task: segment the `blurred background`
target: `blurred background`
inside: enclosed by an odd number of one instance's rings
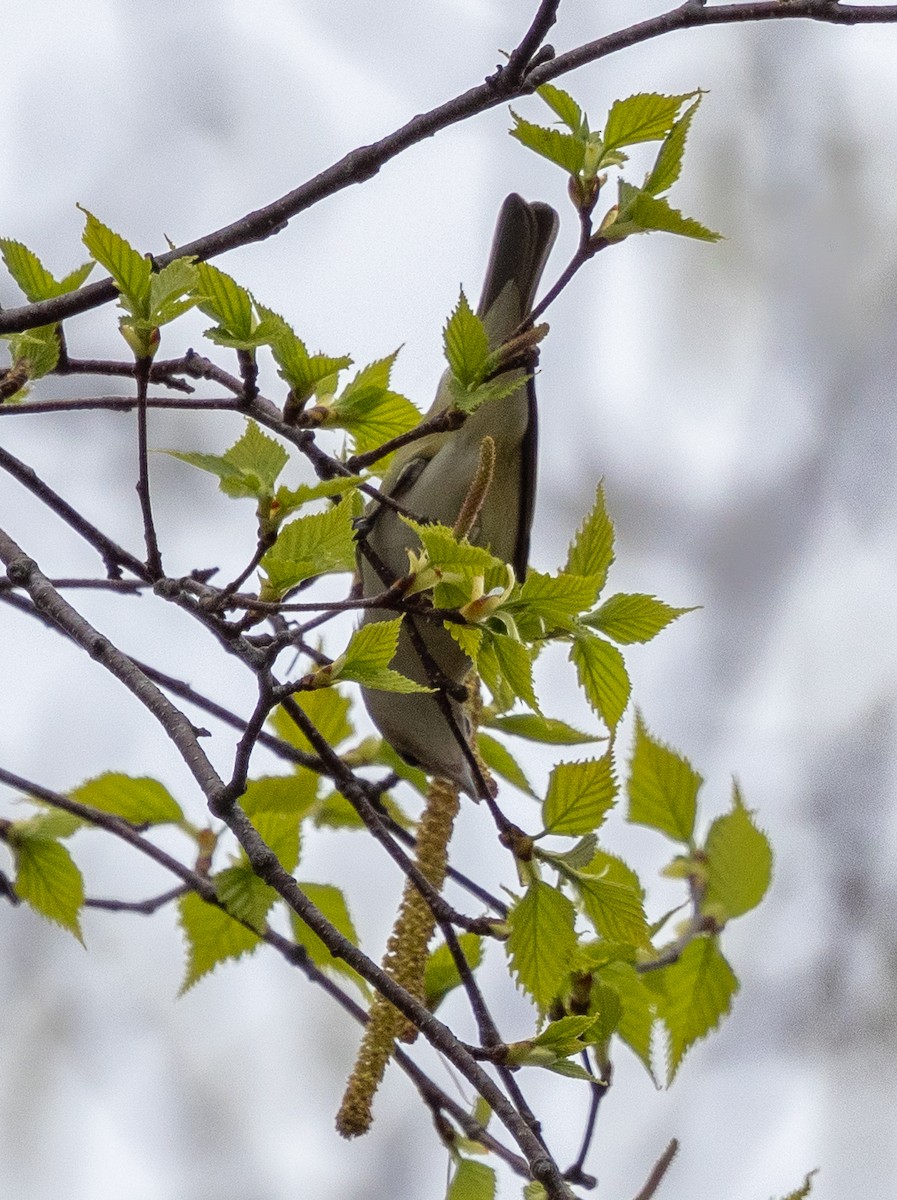
[[[634,92],[706,90],[671,203],[727,237],[716,247],[656,234],[602,253],[554,305],[541,364],[541,486],[532,562],[554,569],[603,476],[619,542],[609,589],[654,592],[671,604],[704,606],[628,657],[636,701],[653,733],[682,751],[704,775],[704,820],[727,808],[734,774],[777,850],[776,880],[765,906],[728,930],[723,943],[743,986],[720,1033],[691,1051],[671,1092],[659,1091],[624,1047],[587,1165],[610,1200],[633,1197],[671,1135],[683,1146],[661,1195],[761,1200],[788,1192],[818,1165],[814,1197],[887,1200],[897,1171],[897,924],[895,766],[897,436],[894,418],[897,184],[897,25],[853,29],[787,21],[677,33],[636,47],[559,80],[600,125],[611,101]],[[171,908],[151,918],[88,912],[83,925],[88,950],[28,910],[0,904],[0,1194],[22,1200],[287,1200],[420,1199],[444,1195],[445,1157],[407,1079],[391,1070],[368,1138],[346,1145],[332,1121],[358,1039],[357,1029],[271,952],[222,967],[179,1000],[184,955]],[[186,242],[278,197],[339,158],[480,81],[519,38],[534,5],[461,0],[326,3],[5,0],[0,107],[0,234],[26,242],[58,276],[84,260],[78,201],[145,251]],[[477,295],[497,209],[510,189],[561,208],[562,230],[549,282],[576,241],[561,174],[507,137],[508,111],[500,107],[413,148],[370,180],[301,215],[279,236],[216,261],[291,322],[310,347],[368,362],[402,346],[393,383],[426,408],[441,370],[441,328],[461,285]],[[62,791],[108,768],[160,777],[199,821],[203,812],[187,773],[148,715],[82,654],[4,605],[0,609],[0,763]],[[4,417],[2,441],[101,526],[140,552],[132,414]],[[228,578],[252,552],[252,509],[225,501],[210,478],[160,454],[151,461],[168,572],[217,564]],[[149,598],[117,600],[80,593],[77,606],[122,646],[248,713],[249,683],[188,621]],[[345,884],[366,945],[379,955],[400,891],[384,884],[382,857],[357,833],[309,838],[300,878]],[[96,558],[13,481],[0,476],[0,521],[50,575],[97,572]],[[142,898],[170,886],[158,870],[100,836],[81,832],[74,845],[91,895]],[[563,1165],[575,1156],[588,1100],[583,1086],[535,1071],[524,1083]],[[565,3],[551,38],[559,52],[663,10],[657,2]],[[152,446],[222,451],[242,430],[229,416],[153,416]],[[464,807],[455,851],[493,886],[514,884],[485,813]],[[607,843],[653,879],[671,851],[658,837],[611,820]],[[71,354],[121,355],[111,308],[67,323]],[[501,982],[500,956],[485,966],[503,1033],[526,1036],[531,1010]],[[592,719],[549,661],[538,680],[545,712],[582,724]],[[164,336],[164,356],[199,344],[207,319],[191,314]],[[110,381],[47,380],[39,396],[109,394]],[[230,740],[215,726],[212,756],[226,770]],[[526,758],[535,786],[545,785],[547,757]],[[532,803],[510,795],[508,810],[532,824]],[[436,1079],[463,1098],[467,1090],[434,1061]],[[533,97],[514,106],[530,120],[547,118]],[[658,884],[651,916],[679,892]],[[0,303],[20,303],[14,284],[3,276]],[[499,1197],[519,1196],[519,1182],[503,1178]],[[5,792],[0,813],[20,812]]]

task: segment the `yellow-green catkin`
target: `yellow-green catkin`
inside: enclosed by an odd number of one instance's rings
[[[417,1027],[379,993],[374,998],[354,1069],[349,1079],[336,1120],[337,1131],[344,1137],[357,1136],[367,1131],[372,1121],[372,1103],[397,1039],[410,1043],[417,1036]],[[424,972],[428,946],[434,930],[435,920],[427,902],[409,879],[405,885],[401,904],[382,965],[391,977],[415,998],[422,1000],[424,995]],[[447,850],[459,805],[458,787],[445,780],[433,779],[429,786],[426,804],[417,831],[417,866],[436,890],[441,890],[447,869]]]

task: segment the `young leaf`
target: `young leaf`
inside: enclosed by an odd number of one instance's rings
[[[353,571],[355,566],[355,550],[352,503],[348,498],[322,513],[299,518],[283,526],[274,545],[262,558],[261,565],[267,577],[267,591],[280,597],[305,579],[328,573]]]
[[[345,896],[341,889],[332,885],[306,882],[301,882],[300,887],[307,897],[330,923],[354,945],[358,946],[358,939]],[[320,938],[295,912],[290,911],[294,940],[305,948],[313,963],[322,968],[349,975],[364,992],[367,985],[345,961],[334,957]]]
[[[497,774],[528,795],[535,797],[535,794],[521,767],[502,743],[479,730],[477,736],[477,749],[483,760],[493,773]]]
[[[669,1035],[668,1060],[668,1083],[672,1082],[685,1054],[692,1045],[712,1030],[729,1011],[734,997],[738,990],[738,981],[720,950],[716,937],[699,937],[686,947],[677,962],[663,969],[662,973],[666,991],[666,1002],[663,1007],[663,1016]]]
[[[108,271],[125,300],[130,311],[141,317],[148,317],[152,271],[151,261],[135,249],[122,237],[103,224],[85,208],[79,206],[86,216],[86,221],[82,239],[88,250],[96,261]]]
[[[428,957],[425,969],[424,984],[424,992],[425,1002],[430,1010],[434,1011],[450,991],[461,985],[461,978],[448,945],[442,942]],[[458,941],[465,959],[472,971],[478,967],[482,958],[482,937],[469,932],[458,935]]]
[[[623,238],[634,233],[657,231],[667,232],[700,240],[715,242],[721,239],[722,235],[705,227],[694,219],[684,217],[681,212],[672,208],[666,199],[653,196],[642,190],[629,188],[625,189],[621,183],[620,192],[621,200],[617,218],[603,229],[603,236],[609,239]]]
[[[805,1200],[810,1195],[812,1188],[813,1177],[817,1174],[818,1168],[807,1173],[804,1180],[803,1184],[798,1188],[781,1199],[783,1200]]]
[[[647,921],[640,889],[611,879],[604,874],[591,874],[587,872],[571,872],[570,876],[588,916],[598,933],[606,939],[644,947],[650,944]]]
[[[583,624],[600,631],[619,644],[643,643],[651,640],[668,625],[682,615],[695,610],[695,608],[674,608],[650,595],[617,593],[604,602],[596,611],[583,619]]]
[[[610,643],[584,631],[575,634],[569,657],[576,667],[579,681],[590,704],[611,730],[615,729],[628,704],[631,687],[621,652]]]
[[[578,175],[585,163],[585,143],[582,138],[555,128],[547,128],[530,122],[521,117],[512,108],[511,113],[515,126],[510,130],[510,134],[528,148],[557,165],[571,175]]]
[[[532,653],[522,642],[503,634],[486,631],[475,660],[477,669],[493,697],[499,709],[511,708],[517,699],[521,699],[531,708],[538,712],[538,702],[534,690],[532,671]]]
[[[53,324],[33,328],[9,337],[11,359],[16,365],[23,364],[29,381],[33,381],[43,377],[50,373],[56,368],[60,354],[59,332],[57,325]]]
[[[637,94],[615,102],[611,107],[605,127],[603,139],[607,151],[644,142],[662,140],[669,133],[684,102],[696,96],[698,91],[672,96],[653,93]]]
[[[581,745],[603,740],[605,735],[593,735],[584,733],[558,719],[546,717],[536,713],[524,713],[492,716],[487,718],[484,724],[502,733],[523,738],[535,742],[558,745]]]
[[[603,484],[598,484],[595,503],[592,510],[584,520],[569,548],[567,562],[563,572],[569,575],[596,577],[598,593],[603,589],[609,568],[614,560],[614,529],[606,510]]]
[[[317,783],[320,777],[311,770],[301,768],[292,774],[280,776],[262,776],[248,781],[246,789],[240,799],[240,805],[253,820],[261,814],[272,813],[286,815],[301,819],[309,812],[317,797]]]
[[[628,821],[656,828],[676,841],[692,846],[698,792],[703,780],[686,759],[651,737],[641,717],[637,713],[634,744],[627,787],[629,802]]]
[[[354,734],[354,727],[350,718],[351,699],[335,689],[321,689],[313,691],[299,692],[293,698],[325,740],[335,749]],[[314,749],[284,708],[277,708],[271,718],[271,726],[279,737],[296,748],[308,753],[315,753]]]
[[[466,1158],[460,1158],[446,1194],[446,1200],[494,1200],[496,1193],[496,1175],[494,1169],[484,1163]]]
[[[481,382],[489,355],[488,337],[481,319],[472,310],[462,289],[457,305],[447,323],[443,334],[445,355],[453,375],[460,385],[465,389],[475,386]]]
[[[78,288],[89,275],[95,264],[91,262],[77,268],[61,280],[57,280],[43,265],[38,256],[20,242],[0,237],[0,252],[11,275],[30,303],[52,298]]]
[[[527,991],[541,1010],[546,1011],[563,987],[576,947],[576,935],[574,929],[575,910],[569,899],[549,884],[537,880],[530,884],[523,898],[512,907],[508,917],[511,933],[506,945],[512,970],[522,988]]]
[[[122,773],[107,772],[86,782],[71,792],[72,799],[103,812],[114,814],[135,825],[148,825],[181,822],[184,818],[182,809],[162,784],[156,780],[148,777],[132,777]]]
[[[365,625],[355,630],[345,651],[333,664],[332,679],[356,682],[370,688],[402,693],[427,693],[435,690],[419,684],[389,667],[396,653],[402,619],[400,615],[395,620],[379,621]]]
[[[264,324],[264,334],[279,368],[279,375],[289,384],[298,402],[304,402],[312,395],[317,387],[351,365],[352,359],[348,356],[309,355],[305,345],[281,316],[261,305],[257,305]]]
[[[530,569],[526,578],[506,606],[520,626],[529,630],[532,623],[535,637],[543,631],[572,630],[574,626],[573,618],[589,609],[596,601],[599,580],[592,576],[584,577],[562,573],[554,577]]]
[[[773,855],[768,838],[754,823],[750,813],[745,807],[736,784],[734,790],[732,811],[714,820],[709,830],[704,850],[707,860],[707,888],[703,904],[710,910],[713,906],[721,909],[727,919],[742,915],[758,905],[767,891],[772,877]]]
[[[231,342],[244,343],[248,349],[253,341],[253,329],[254,323],[251,296],[233,278],[208,262],[196,263],[196,280],[195,293],[196,303],[202,312],[218,322],[218,328],[208,333],[223,335]]]
[[[656,196],[670,188],[679,178],[686,140],[691,122],[701,100],[700,95],[678,120],[674,123],[662,144],[654,165],[643,186],[644,191]]]
[[[551,84],[544,84],[537,88],[537,93],[553,110],[564,124],[575,134],[583,132],[583,113],[578,104],[569,93]]]
[[[652,1063],[652,1035],[657,1016],[657,997],[646,985],[632,964],[618,960],[608,964],[600,970],[600,978],[603,984],[613,989],[620,998],[620,1017],[615,1032],[633,1050],[654,1080]]]
[[[187,966],[180,990],[181,995],[220,963],[230,958],[239,958],[246,953],[254,951],[260,941],[258,934],[239,923],[221,908],[203,901],[197,893],[189,892],[178,901],[179,921],[185,937],[187,950]]]
[[[16,867],[15,888],[16,894],[42,916],[58,924],[71,933],[83,944],[79,915],[84,903],[83,879],[68,850],[57,841],[38,836],[23,836],[21,830],[17,830],[11,844]]]
[[[558,764],[551,773],[547,795],[543,807],[543,822],[546,833],[576,836],[591,832],[599,828],[614,802],[618,790],[609,754],[599,759]]]

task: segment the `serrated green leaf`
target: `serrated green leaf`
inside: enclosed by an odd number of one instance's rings
[[[261,332],[265,335],[279,369],[279,375],[289,384],[299,402],[307,400],[321,383],[351,365],[352,359],[348,356],[329,356],[322,354],[310,355],[304,343],[280,315],[258,304],[259,312],[263,319],[264,328]]]
[[[22,243],[12,239],[0,238],[0,253],[9,272],[30,303],[35,303],[55,296],[57,285],[55,278],[44,267],[37,255]]]
[[[681,212],[672,208],[666,199],[654,196],[637,188],[633,196],[631,188],[626,202],[621,201],[617,219],[603,229],[603,236],[609,239],[616,239],[643,232],[661,231],[711,242],[719,241],[722,235],[705,227],[694,219],[684,217]]]
[[[165,823],[178,823],[184,819],[183,811],[165,787],[157,780],[147,777],[132,777],[123,773],[107,772],[86,782],[71,792],[72,798],[80,803],[120,817],[134,825],[149,825]]]
[[[582,138],[555,128],[544,127],[527,121],[511,110],[514,126],[509,132],[515,138],[528,148],[557,165],[571,175],[578,175],[583,168],[585,160],[585,144]]]
[[[503,733],[541,743],[560,745],[580,745],[605,740],[604,735],[592,735],[584,733],[558,719],[546,717],[536,713],[525,713],[493,716],[486,721],[486,725]]]
[[[196,285],[196,269],[190,258],[180,257],[151,275],[149,304],[151,318],[159,325],[167,323],[195,305],[195,297],[189,295]]]
[[[425,1002],[430,1011],[435,1011],[449,992],[461,985],[461,977],[448,945],[442,942],[428,957],[425,969],[424,982],[424,992]],[[482,958],[482,939],[479,935],[468,932],[458,935],[458,941],[465,959],[472,972],[478,967]]]
[[[614,529],[606,510],[603,484],[599,483],[593,508],[582,523],[569,548],[567,562],[563,572],[569,575],[595,578],[598,592],[602,590],[611,564],[614,560]]]
[[[599,828],[613,804],[618,790],[610,756],[606,755],[599,759],[558,764],[551,772],[547,794],[543,807],[543,821],[546,833],[575,836],[589,833]]]
[[[577,1079],[585,1082],[596,1083],[601,1083],[599,1078],[579,1064],[568,1059],[561,1059],[551,1063],[539,1064],[545,1069],[569,1078]]]
[[[57,283],[58,294],[65,294],[79,289],[93,271],[95,264],[94,262],[87,262],[76,268],[61,279]]]
[[[634,743],[627,789],[629,800],[628,821],[654,827],[676,841],[691,846],[697,809],[697,795],[703,779],[685,758],[651,737],[641,717],[637,713]]]
[[[744,806],[736,785],[731,811],[715,820],[710,827],[704,849],[707,861],[707,885],[704,902],[708,909],[720,908],[727,918],[736,918],[756,907],[764,897],[772,878],[773,854],[768,838],[754,823],[750,813]]]
[[[346,429],[352,440],[352,453],[363,454],[414,428],[420,423],[421,413],[412,402],[402,395],[388,389],[371,387],[356,390],[348,396],[344,393],[330,408],[325,426]]]
[[[316,800],[319,777],[315,772],[305,769],[301,769],[289,775],[261,777],[248,781],[246,789],[239,801],[241,807],[253,820],[258,815],[266,813],[285,814],[300,818],[307,814]]]
[[[43,377],[52,372],[58,364],[60,348],[58,325],[52,324],[33,328],[9,337],[10,351],[13,362],[18,363],[25,362],[29,381],[33,381]]]
[[[213,878],[217,896],[232,917],[251,926],[254,931],[262,932],[268,912],[277,899],[277,893],[254,872],[245,856],[240,862],[217,873]]]
[[[509,910],[508,921],[511,931],[506,945],[511,967],[519,985],[528,993],[542,1011],[546,1011],[563,987],[576,947],[577,940],[574,928],[575,910],[570,900],[559,891],[548,884],[537,880],[530,885],[522,898]]]
[[[666,997],[663,1014],[669,1037],[668,1058],[668,1083],[672,1082],[685,1054],[694,1043],[708,1034],[730,1010],[733,999],[738,990],[738,981],[720,949],[716,937],[699,937],[686,946],[677,962],[663,969]]]
[[[406,694],[417,693],[431,693],[434,689],[417,683],[388,666],[396,654],[401,624],[403,619],[400,615],[395,619],[369,623],[355,630],[345,651],[333,664],[333,679],[352,681],[370,688]]]
[[[564,1056],[578,1052],[586,1043],[596,1040],[586,1036],[595,1026],[595,1016],[582,1014],[584,1015],[568,1015],[552,1021],[532,1040],[532,1045],[549,1048]]]
[[[310,901],[333,926],[354,945],[358,946],[358,939],[345,896],[341,889],[332,885],[301,881],[299,886]],[[315,932],[291,909],[290,915],[293,933],[296,942],[304,947],[312,961],[319,967],[349,976],[366,992],[366,984],[343,959],[335,958]]]
[[[697,96],[697,91],[684,94],[670,96],[654,93],[640,93],[615,102],[611,107],[605,127],[603,140],[606,148],[611,150],[644,142],[661,140],[669,133],[684,102]]]
[[[264,841],[276,856],[281,865],[288,873],[292,873],[298,865],[300,852],[302,814],[272,810],[259,810],[251,816],[252,823]],[[250,870],[248,859],[244,855],[239,864]]]
[[[57,841],[38,836],[33,837],[23,836],[19,830],[11,844],[16,868],[15,887],[16,894],[39,914],[69,931],[83,944],[79,917],[84,901],[83,879],[68,850]]]
[[[109,273],[133,313],[140,317],[148,317],[152,270],[150,260],[138,252],[121,236],[102,223],[89,211],[80,206],[87,217],[82,239],[89,252]]]
[[[435,522],[423,524],[402,516],[402,520],[417,534],[432,566],[442,571],[458,571],[472,579],[476,575],[484,575],[487,589],[495,585],[498,580],[503,580],[507,572],[506,565],[482,547],[476,546],[465,539],[459,540],[448,527]]]
[[[472,310],[462,289],[458,302],[445,327],[443,335],[445,356],[453,375],[460,385],[465,389],[480,383],[489,357],[488,337],[482,321]]]
[[[511,708],[518,698],[538,712],[538,703],[534,690],[532,672],[532,651],[522,643],[507,635],[486,631],[475,660],[477,669],[499,709]]]
[[[674,124],[662,144],[653,167],[647,177],[643,186],[645,191],[656,196],[670,188],[679,178],[686,140],[692,119],[701,101],[701,95],[694,102]]]
[[[446,1200],[494,1200],[496,1193],[496,1175],[493,1169],[484,1163],[465,1158],[460,1158],[446,1194]]]
[[[352,504],[345,499],[324,512],[298,518],[282,527],[274,545],[263,557],[260,564],[267,577],[268,589],[281,596],[305,579],[328,573],[351,572],[355,569],[355,549]]]
[[[601,631],[613,640],[621,644],[644,643],[650,640],[680,616],[696,610],[696,607],[675,608],[651,595],[635,593],[617,593],[604,602],[596,611],[583,619],[583,624]]]
[[[535,794],[521,767],[504,745],[480,730],[477,735],[477,748],[480,755],[492,772],[498,775],[525,793],[534,797]]]
[[[594,577],[584,577],[562,573],[552,576],[531,570],[517,591],[505,606],[528,636],[531,626],[535,637],[543,631],[569,630],[574,627],[573,618],[586,611],[595,603],[599,588],[599,580]]]
[[[603,639],[584,632],[575,635],[570,653],[570,659],[576,666],[579,682],[590,704],[612,731],[618,724],[628,704],[631,688],[622,655],[616,647]]]
[[[579,896],[587,915],[598,933],[606,939],[644,947],[650,944],[647,920],[640,888],[610,878],[608,873],[571,872],[570,877]]]
[[[349,716],[351,701],[347,696],[335,689],[320,689],[320,690],[297,693],[293,698],[325,740],[335,749],[354,734],[354,726]],[[276,734],[294,747],[308,753],[315,753],[314,749],[286,711],[280,706],[272,715],[270,723]]]
[[[575,134],[581,132],[583,128],[583,114],[581,108],[569,93],[551,84],[544,84],[536,89],[538,95],[548,104],[561,120]]]
[[[182,995],[203,976],[213,970],[218,964],[231,958],[235,959],[255,950],[261,941],[258,934],[237,922],[219,907],[205,902],[195,893],[189,892],[178,900],[179,921],[186,940],[187,966],[180,990]]]
[[[632,964],[618,960],[608,964],[600,970],[600,978],[603,984],[615,991],[620,1001],[620,1015],[615,1032],[633,1051],[643,1064],[654,1081],[652,1061],[652,1035],[657,1016],[657,997],[645,984]]]
[[[352,475],[321,481],[314,485],[302,484],[293,490],[282,485],[275,492],[272,510],[276,509],[278,519],[282,519],[306,504],[317,500],[341,495],[353,489],[364,477],[360,475]]]
[[[49,840],[61,840],[69,837],[87,824],[81,817],[60,809],[42,808],[31,817],[25,820],[12,822],[11,841],[17,836],[27,838],[41,838]]]
[[[196,279],[195,292],[197,304],[201,311],[219,323],[219,330],[234,339],[251,344],[254,334],[252,303],[249,293],[231,277],[210,263],[201,262],[196,265]]]

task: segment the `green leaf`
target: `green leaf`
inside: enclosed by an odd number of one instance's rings
[[[585,144],[583,139],[571,133],[567,133],[557,129],[544,127],[530,122],[522,118],[512,108],[511,113],[515,126],[509,131],[511,136],[536,153],[554,163],[571,175],[578,175],[583,168],[585,160]]]
[[[117,287],[127,302],[127,307],[137,316],[148,318],[152,271],[151,261],[135,249],[122,237],[103,224],[88,210],[79,205],[87,217],[82,239],[93,258],[108,271]]]
[[[592,607],[597,597],[599,581],[594,577],[583,577],[563,573],[553,576],[530,570],[524,582],[505,606],[528,636],[532,625],[533,637],[557,630],[570,630],[575,627],[573,618]]]
[[[576,665],[579,682],[590,704],[612,731],[618,724],[628,704],[631,688],[622,655],[616,647],[603,639],[583,631],[575,635],[570,653],[570,660]]]
[[[511,707],[518,698],[522,700],[529,706],[538,712],[538,703],[534,690],[532,674],[532,651],[522,643],[507,635],[495,633],[490,630],[486,632],[476,658],[477,669],[499,708],[504,709]]]
[[[464,389],[475,386],[481,382],[489,356],[488,336],[482,321],[472,310],[462,289],[457,304],[445,327],[443,336],[445,356],[454,377]]]
[[[254,951],[260,942],[259,935],[236,921],[219,907],[205,902],[195,892],[189,892],[178,900],[179,921],[185,937],[187,950],[187,965],[180,992],[184,993],[204,975],[213,970],[219,963]]]
[[[677,842],[692,846],[697,804],[697,795],[703,779],[685,758],[651,737],[641,717],[637,713],[634,744],[627,787],[629,802],[628,820],[658,829]]]
[[[86,782],[71,792],[72,799],[103,812],[116,815],[135,825],[149,825],[181,822],[185,818],[182,809],[163,785],[156,780],[148,777],[132,777],[123,773],[107,772]]]
[[[652,1035],[657,1016],[658,998],[647,986],[632,964],[618,960],[607,964],[600,971],[601,982],[616,992],[620,1000],[620,1016],[615,1032],[633,1051],[643,1064],[653,1080],[652,1055]]]
[[[490,770],[530,796],[536,796],[521,767],[503,744],[479,729],[477,736],[477,750]]]
[[[201,262],[196,265],[195,297],[198,306],[203,313],[218,322],[218,332],[245,343],[247,349],[253,343],[254,322],[251,297],[233,278],[209,263]]]
[[[364,454],[414,428],[420,423],[421,413],[410,400],[396,392],[385,390],[372,397],[362,411],[360,405],[354,404],[351,413],[342,402],[342,398],[333,405],[325,425],[345,428],[352,438],[352,453]],[[378,461],[378,471],[383,469],[383,459]]]
[[[524,1185],[522,1196],[523,1194],[523,1200],[547,1200],[547,1192],[543,1185],[536,1181],[532,1181]]]
[[[320,690],[297,693],[293,698],[325,740],[335,749],[354,733],[354,727],[350,718],[351,700],[345,695],[335,689],[320,689]],[[271,717],[271,725],[278,736],[296,748],[308,753],[315,753],[314,749],[284,708],[278,708]]]
[[[596,611],[583,619],[585,625],[599,630],[620,644],[644,643],[651,640],[668,625],[685,613],[696,611],[695,607],[687,608],[674,608],[650,595],[617,593],[604,602]]]
[[[333,664],[332,679],[353,681],[370,688],[400,693],[430,693],[435,689],[418,684],[389,666],[396,653],[402,619],[400,615],[396,619],[375,622],[362,626],[355,630],[345,651]]]
[[[276,489],[272,506],[272,515],[281,521],[302,506],[316,500],[342,495],[354,488],[364,477],[360,475],[350,475],[323,481],[313,485],[301,484],[293,490],[282,485]]]
[[[608,873],[594,874],[585,871],[569,873],[588,917],[598,933],[606,939],[643,947],[650,945],[649,931],[640,888],[610,878]]]
[[[603,484],[598,484],[595,504],[582,524],[569,548],[567,562],[564,570],[566,574],[596,578],[598,593],[605,585],[608,570],[614,559],[614,529],[606,510]]]
[[[289,775],[261,777],[248,781],[246,789],[239,802],[246,814],[254,820],[257,815],[269,813],[283,814],[301,818],[309,812],[317,797],[317,787],[319,776],[313,771],[301,769]]]
[[[42,808],[27,820],[14,822],[12,826],[11,839],[18,836],[25,838],[39,838],[47,840],[58,840],[68,838],[87,824],[81,817],[59,809]]]
[[[698,96],[698,91],[670,96],[654,93],[640,93],[615,102],[611,107],[605,127],[603,140],[607,151],[644,142],[662,140],[670,131],[684,102]]]
[[[355,567],[355,550],[352,503],[350,499],[344,499],[340,503],[321,513],[298,518],[282,527],[274,545],[263,557],[260,564],[267,576],[267,591],[280,597],[305,579],[328,573],[353,571]]]
[[[15,889],[17,895],[37,912],[70,932],[83,944],[79,915],[84,903],[83,879],[68,850],[57,841],[38,836],[22,836],[20,829],[15,835],[11,846],[16,866]]]
[[[9,337],[11,357],[15,363],[25,362],[29,381],[33,381],[43,377],[55,370],[60,356],[59,332],[56,323],[32,328]]]
[[[55,296],[57,284],[55,279],[44,267],[37,255],[20,242],[5,238],[0,238],[0,253],[9,272],[30,303],[38,302]]]
[[[252,815],[251,820],[261,837],[276,856],[281,865],[287,872],[292,873],[298,864],[300,851],[300,827],[303,814],[268,810],[259,811]],[[240,861],[240,865],[250,869],[248,860],[244,855]]]
[[[596,1039],[589,1036],[595,1025],[595,1016],[590,1015],[569,1015],[550,1022],[536,1038],[532,1039],[531,1045],[552,1049],[562,1057],[578,1052]]]
[[[599,759],[562,763],[556,766],[551,773],[547,795],[543,807],[543,823],[547,833],[573,836],[585,834],[598,829],[615,801],[618,788],[614,775],[610,754]]]
[[[733,999],[738,990],[738,982],[731,968],[721,952],[716,937],[700,937],[687,945],[677,962],[663,969],[662,973],[666,991],[666,1002],[663,1009],[663,1017],[669,1033],[668,1062],[668,1082],[671,1083],[687,1051],[695,1042],[708,1034],[730,1010]]]
[[[446,1200],[494,1200],[496,1193],[496,1175],[494,1169],[481,1162],[465,1158],[460,1158],[446,1194]]]
[[[197,270],[190,259],[181,256],[152,274],[149,300],[150,320],[159,325],[168,323],[184,313],[195,305],[195,298],[191,293],[195,285]]]
[[[432,566],[438,570],[459,572],[471,579],[477,575],[485,576],[487,587],[496,586],[494,581],[503,580],[506,574],[506,565],[486,550],[467,541],[456,538],[451,529],[437,522],[423,524],[403,516],[402,520],[417,534]]]
[[[586,734],[558,719],[546,717],[536,713],[525,713],[494,716],[487,719],[486,724],[502,733],[508,734],[536,742],[558,745],[580,745],[604,740],[604,736]]]
[[[523,897],[509,910],[508,921],[511,931],[506,946],[512,970],[519,984],[532,998],[542,1011],[546,1011],[560,992],[569,971],[577,940],[574,928],[575,910],[570,900],[559,891],[548,884],[537,880],[530,885]]]
[[[249,420],[242,436],[222,456],[195,452],[166,451],[171,456],[219,477],[221,491],[232,498],[268,499],[272,496],[278,476],[288,461],[288,453],[278,441],[264,433],[255,422]]]
[[[257,305],[265,327],[264,331],[279,369],[279,374],[289,385],[298,401],[303,402],[310,397],[318,386],[352,364],[352,359],[348,356],[331,357],[323,354],[309,355],[305,345],[283,318],[265,306]]]
[[[548,104],[561,120],[575,135],[583,130],[583,114],[581,108],[569,93],[551,84],[544,84],[536,89],[538,95]]]
[[[354,946],[358,946],[358,938],[344,894],[337,886],[303,881],[299,885],[306,896],[328,921]],[[297,943],[304,947],[312,961],[321,968],[346,975],[356,981],[364,992],[366,985],[359,975],[342,959],[334,957],[321,939],[292,909],[290,915],[294,937]]]
[[[654,165],[643,186],[645,191],[655,196],[669,189],[679,178],[686,140],[692,119],[701,101],[701,95],[694,102],[673,125],[663,142]]]
[[[719,241],[722,235],[705,227],[694,219],[684,217],[681,212],[672,208],[666,199],[653,196],[644,191],[630,188],[625,193],[621,185],[621,203],[617,219],[603,229],[602,234],[609,239],[620,238],[643,232],[661,231],[711,242]],[[624,194],[628,197],[624,203],[622,198]]]
[[[461,985],[461,978],[448,945],[442,942],[428,957],[425,969],[424,982],[424,992],[425,1002],[430,1011],[435,1011],[449,992]],[[465,959],[472,972],[478,967],[482,958],[482,937],[469,932],[458,935],[458,941]]]
[[[735,918],[749,911],[761,902],[772,880],[773,854],[768,838],[754,823],[750,813],[745,807],[736,784],[734,790],[732,811],[716,819],[710,827],[704,849],[707,861],[707,887],[703,905],[709,910],[715,907],[721,910],[725,918]]]

